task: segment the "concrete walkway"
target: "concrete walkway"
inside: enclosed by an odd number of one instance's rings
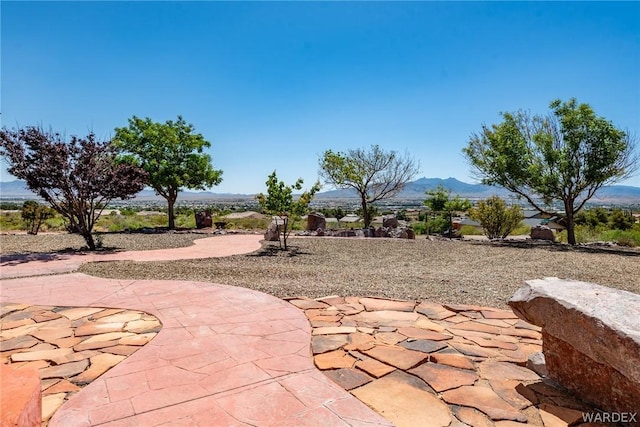
[[[205,426],[286,425],[333,426],[392,425],[317,370],[314,366],[310,350],[311,329],[304,313],[285,301],[256,291],[217,284],[197,282],[150,280],[143,281],[102,279],[76,273],[42,276],[37,275],[75,270],[82,262],[121,259],[134,261],[213,257],[250,252],[259,248],[260,235],[236,235],[197,240],[195,246],[177,249],[97,255],[67,255],[54,259],[15,259],[1,263],[0,302],[15,302],[38,305],[124,308],[145,311],[157,317],[164,324],[156,338],[86,387],[65,404],[51,419],[49,426],[148,426],[171,425]]]

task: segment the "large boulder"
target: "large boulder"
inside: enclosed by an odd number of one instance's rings
[[[200,229],[203,228],[208,228],[212,227],[213,222],[212,221],[212,217],[211,210],[206,209],[208,210],[197,212],[196,211],[195,216],[196,228]]]
[[[540,280],[529,280],[514,295],[508,303],[519,318],[542,327],[543,351],[549,376],[584,400],[608,412],[625,413],[637,412],[640,407],[640,295],[591,283],[553,278],[547,278]]]
[[[279,234],[280,229],[279,226],[275,220],[274,219],[269,225],[264,235],[264,239],[267,241],[279,241]]]
[[[307,218],[307,226],[306,231],[315,231],[319,229],[326,230],[326,220],[323,214],[317,213],[310,213]]]
[[[383,222],[382,226],[385,228],[397,228],[398,226],[398,221],[395,215],[391,215],[387,216],[383,216]]]
[[[542,225],[538,225],[531,228],[530,234],[530,238],[536,240],[545,240],[553,242],[555,241],[553,230],[547,226]]]

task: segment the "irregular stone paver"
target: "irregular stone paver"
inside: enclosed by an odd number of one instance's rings
[[[448,403],[476,408],[480,411],[488,415],[492,420],[510,420],[526,422],[527,418],[520,412],[499,397],[491,388],[468,386],[464,386],[451,390],[447,391],[442,394],[442,398]]]
[[[452,420],[449,409],[442,401],[424,386],[420,384],[421,380],[402,372],[397,371],[352,391],[354,395],[399,427],[428,426],[441,427],[448,426]]]
[[[342,350],[335,350],[317,355],[314,359],[316,364],[319,369],[328,369],[351,368],[357,360]]]
[[[335,370],[327,370],[325,373],[329,378],[346,390],[350,390],[359,387],[372,381],[373,378],[359,370],[351,369],[337,369]]]
[[[479,377],[475,372],[468,370],[464,370],[448,366],[431,363],[426,363],[408,371],[419,377],[432,387],[437,392],[441,392],[465,385],[473,385]]]
[[[404,399],[402,392],[392,396],[388,392],[399,387],[406,387],[407,379],[413,379],[425,391],[435,390],[440,403],[450,407],[450,427],[489,426],[514,427],[518,425],[530,425],[543,426],[541,404],[588,411],[590,407],[574,399],[563,391],[555,389],[544,383],[536,373],[523,367],[530,355],[540,351],[542,343],[539,339],[529,337],[540,333],[507,310],[465,305],[450,305],[451,311],[438,303],[422,302],[416,306],[413,313],[407,311],[392,313],[392,310],[344,312],[333,326],[357,326],[358,333],[349,335],[348,343],[336,348],[345,339],[333,340],[333,351],[345,350],[358,361],[348,372],[361,371],[372,377],[372,381],[362,386],[353,388],[351,392],[393,422],[400,411],[390,399]],[[424,425],[425,420],[415,421],[422,408],[415,408],[408,404],[402,404],[404,413],[408,424]],[[339,311],[339,306],[330,306],[325,309],[310,309],[305,311],[311,321]],[[424,358],[398,363],[399,355],[410,349],[426,351]],[[544,418],[548,421],[559,417],[545,410]],[[344,334],[322,335],[325,339],[344,337]],[[397,375],[403,375],[404,386],[397,385]],[[331,379],[337,371],[323,370]],[[387,300],[383,300],[380,308],[387,308]],[[345,301],[353,302],[355,297],[346,297]],[[479,408],[493,416],[493,420]],[[445,395],[452,402],[446,403]]]
[[[341,348],[348,342],[348,336],[341,334],[339,335],[317,335],[312,337],[311,342],[311,347],[313,354],[317,354],[324,353]]]
[[[426,353],[432,353],[437,351],[448,347],[446,343],[428,340],[421,340],[416,340],[406,341],[399,344],[402,347],[407,349],[412,350],[418,351]]]
[[[405,349],[401,347],[389,346],[377,346],[362,352],[380,361],[396,367],[400,369],[406,370],[411,368],[428,359],[428,354],[420,352]]]
[[[359,303],[363,305],[367,311],[377,311],[390,310],[404,312],[413,312],[416,305],[415,301],[406,301],[390,300],[374,298],[360,298]]]

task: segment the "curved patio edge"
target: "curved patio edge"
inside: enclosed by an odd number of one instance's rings
[[[156,261],[166,261],[184,259],[197,259],[232,256],[254,252],[261,247],[262,235],[250,234],[235,234],[210,237],[194,240],[194,244],[186,247],[140,251],[128,251],[113,253],[88,252],[84,253],[70,253],[32,254],[15,257],[11,256],[0,257],[0,279],[6,279],[40,275],[68,273],[76,270],[83,264],[92,262],[128,260],[137,262]]]
[[[78,273],[2,280],[0,301],[44,305],[126,308],[144,311],[154,315],[163,323],[163,328],[151,342],[97,379],[63,405],[50,421],[50,426],[84,426],[109,425],[128,426],[172,424],[199,425],[260,425],[387,426],[391,424],[346,391],[331,381],[314,367],[310,350],[310,326],[303,312],[287,302],[261,292],[218,284],[185,281],[101,279]]]

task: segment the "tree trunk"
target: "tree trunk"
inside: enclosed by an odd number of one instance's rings
[[[167,200],[168,202],[168,227],[171,231],[175,229],[175,216],[174,207],[176,199],[176,197],[172,193]]]
[[[91,231],[87,231],[83,230],[81,233],[82,236],[85,240],[89,249],[89,250],[94,251],[96,250],[96,247],[94,239],[92,234]]]
[[[567,227],[567,240],[570,245],[576,245],[575,231],[575,227],[573,207],[573,203],[569,202],[565,202],[566,225]]]
[[[283,250],[286,251],[288,250],[287,243],[287,235],[288,221],[288,217],[284,217],[283,220],[283,234],[282,238],[283,244]]]
[[[369,217],[369,213],[366,199],[362,197],[361,204],[361,205],[363,213],[363,218],[364,224],[363,228],[368,228],[370,224],[371,220]]]

